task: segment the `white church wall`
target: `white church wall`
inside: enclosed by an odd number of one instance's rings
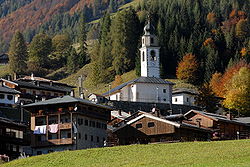
[[[137,94],[136,101],[141,102],[148,102],[165,103],[169,103],[171,102],[170,97],[171,95],[169,91],[170,90],[169,85],[163,84],[157,84],[141,83],[137,83],[136,86],[136,90]]]

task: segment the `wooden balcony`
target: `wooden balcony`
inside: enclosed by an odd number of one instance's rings
[[[59,124],[59,129],[62,130],[67,129],[71,129],[72,127],[72,123],[62,123],[64,124]]]
[[[64,139],[53,139],[46,141],[38,141],[32,142],[32,147],[43,147],[52,146],[65,145],[69,145],[74,144],[73,139],[71,138],[66,138]]]

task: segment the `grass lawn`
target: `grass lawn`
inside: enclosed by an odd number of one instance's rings
[[[180,167],[184,166],[201,167],[250,167],[250,140],[241,140],[239,141],[230,141],[208,142],[191,142],[183,143],[161,144],[137,145],[125,146],[106,148],[101,148],[84,150],[60,152],[48,154],[46,155],[36,156],[20,160],[13,161],[0,166],[3,167],[71,167],[79,167],[83,166],[92,167],[116,167],[120,166],[127,167],[150,166],[161,166]]]

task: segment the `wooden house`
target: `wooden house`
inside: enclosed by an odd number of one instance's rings
[[[188,119],[184,122],[189,124],[194,125],[205,128],[208,128],[214,131],[213,138],[214,139],[218,139],[223,140],[230,139],[249,138],[249,135],[245,135],[249,128],[249,127],[250,126],[245,123],[238,120],[234,119],[228,115],[229,116],[224,116],[216,114],[199,111],[193,110],[188,111],[184,116]],[[244,136],[242,135],[240,134],[244,134]]]
[[[106,130],[107,128],[107,123],[110,119],[110,114],[111,108],[107,106],[96,104],[84,99],[76,98],[69,96],[64,96],[30,104],[24,106],[24,109],[28,110],[31,114],[31,130],[33,131],[31,143],[32,149],[34,155],[44,154],[56,151],[73,150],[81,149],[98,147],[102,147],[107,136]]]
[[[212,133],[210,129],[194,126],[196,125],[187,124],[181,121],[177,121],[167,120],[167,117],[161,117],[148,113],[140,111],[137,113],[132,115],[125,120],[119,123],[119,127],[113,130],[113,134],[119,139],[119,145],[123,145],[139,143],[147,144],[145,143],[164,142],[190,141],[204,141],[209,140]]]
[[[2,117],[0,117],[0,155],[6,155],[11,158],[9,159],[14,159],[18,158],[23,151],[24,146],[30,145],[26,137],[25,139],[25,134],[27,131],[27,126],[23,124],[15,122],[9,119]]]
[[[3,65],[8,64],[9,60],[9,58],[7,54],[0,54],[0,65]]]

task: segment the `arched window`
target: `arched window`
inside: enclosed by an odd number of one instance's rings
[[[153,50],[152,49],[150,53],[151,59],[151,61],[156,61],[156,52]]]
[[[144,63],[145,59],[145,54],[143,50],[142,55],[142,60]]]

